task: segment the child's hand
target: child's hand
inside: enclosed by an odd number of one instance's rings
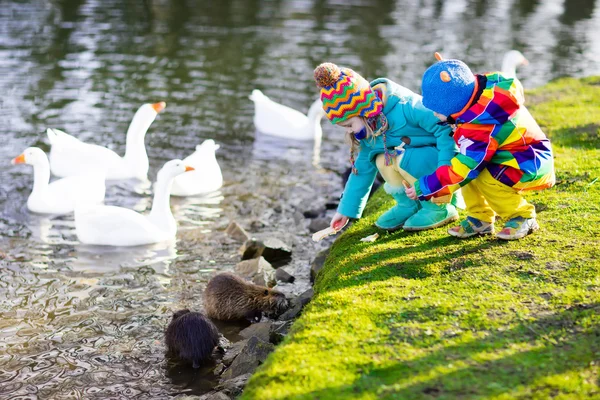
[[[414,187],[409,186],[409,184],[405,181],[402,182],[405,188],[405,192],[408,198],[413,199],[411,200],[416,200],[418,199]]]
[[[336,212],[332,219],[329,227],[322,230],[314,233],[312,237],[313,241],[317,242],[321,240],[330,235],[334,235],[338,233],[348,222],[349,218],[341,214]]]
[[[337,212],[336,212],[332,219],[330,223],[330,227],[336,231],[338,231],[342,229],[348,222],[349,218]]]

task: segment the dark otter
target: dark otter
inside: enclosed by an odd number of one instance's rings
[[[196,312],[191,312],[187,308],[174,313],[171,321],[165,333],[165,338],[168,354],[187,362],[192,363],[193,368],[198,368],[203,361],[209,359],[214,349],[219,344],[219,333],[216,327],[207,317],[200,313]]]
[[[263,312],[268,316],[275,317],[285,311],[289,306],[288,301],[283,293],[266,287],[253,284],[245,281],[241,278],[231,273],[222,273],[213,277],[208,283],[204,293],[204,304],[206,312],[209,317],[221,320],[232,320],[249,319],[252,321],[260,320]]]

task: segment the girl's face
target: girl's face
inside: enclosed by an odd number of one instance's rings
[[[434,112],[434,114],[440,121],[445,122],[447,121],[447,116],[446,116],[442,114],[440,114],[436,112]]]
[[[359,116],[354,116],[342,122],[337,123],[337,125],[342,127],[346,130],[346,134],[347,133],[355,134],[361,131],[365,126],[362,118],[358,117]]]

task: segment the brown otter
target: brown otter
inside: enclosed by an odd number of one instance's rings
[[[202,361],[209,359],[214,349],[219,342],[219,333],[216,327],[207,317],[200,313],[196,312],[191,312],[187,308],[174,313],[171,321],[165,333],[165,338],[168,354],[177,357],[186,362],[192,363],[193,368],[198,368]]]
[[[266,287],[253,284],[245,281],[241,278],[231,273],[222,273],[213,277],[208,283],[204,293],[204,304],[206,312],[209,317],[221,320],[232,320],[249,319],[252,321],[260,320],[263,312],[268,316],[275,317],[285,311],[289,306],[288,301],[283,293]]]

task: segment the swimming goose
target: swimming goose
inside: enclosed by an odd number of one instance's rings
[[[208,193],[218,190],[223,185],[223,179],[221,170],[216,158],[215,153],[220,147],[213,139],[208,139],[196,147],[196,151],[182,161],[187,165],[193,167],[195,171],[185,174],[176,177],[173,182],[171,191],[171,195],[180,196],[189,196]]]
[[[187,171],[194,171],[192,167],[185,165],[183,161],[175,159],[167,162],[158,173],[152,207],[148,216],[129,209],[113,206],[95,206],[75,207],[75,226],[77,237],[81,243],[94,245],[127,246],[143,245],[161,242],[175,238],[177,225],[170,208],[170,191],[172,182],[175,177]]]
[[[322,136],[322,129],[320,123],[321,119],[325,116],[322,106],[321,100],[317,99],[310,107],[307,115],[291,108],[272,101],[259,90],[255,89],[249,97],[254,102],[255,106],[254,123],[258,131],[265,134],[289,139],[300,140],[320,140]]]
[[[145,147],[144,140],[147,131],[159,112],[165,108],[166,103],[160,102],[153,104],[144,104],[136,112],[128,128],[126,138],[126,149],[124,157],[120,157],[117,153],[105,147],[85,143],[66,133],[57,129],[47,129],[47,134],[51,144],[50,161],[51,172],[55,175],[61,177],[70,176],[78,174],[83,170],[91,169],[95,170],[102,169],[106,170],[106,180],[137,178],[146,181],[149,167],[149,162]]]
[[[89,203],[94,204],[103,202],[105,194],[105,183],[103,172],[99,171],[92,173],[60,179],[50,183],[50,168],[48,158],[40,148],[31,147],[26,149],[23,153],[12,160],[12,164],[28,164],[33,166],[34,178],[33,189],[27,201],[27,206],[30,211],[47,214],[65,214],[74,211],[76,203],[81,204]]]

